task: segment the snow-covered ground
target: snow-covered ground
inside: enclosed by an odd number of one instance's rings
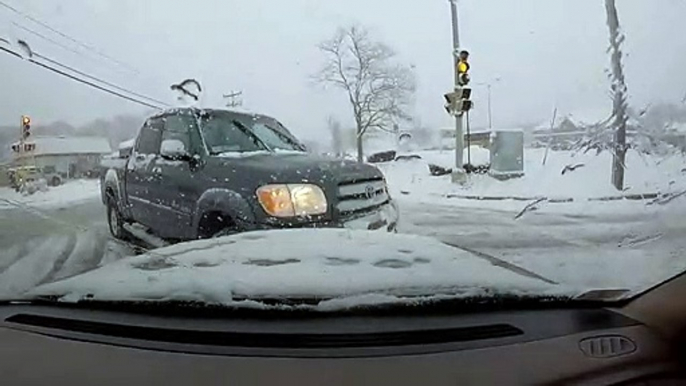
[[[125,244],[110,239],[102,228],[91,231],[83,231],[69,232],[65,235],[57,232],[33,239],[26,243],[19,243],[0,249],[0,298],[5,299],[17,298],[27,291],[40,284],[68,278],[91,270],[118,260],[125,256],[134,254],[134,251]]]
[[[20,206],[29,206],[33,208],[64,208],[79,202],[95,198],[100,195],[99,180],[75,180],[66,182],[61,186],[49,188],[46,192],[37,192],[31,195],[23,195],[10,188],[0,188],[0,210]]]
[[[453,184],[449,176],[435,177],[429,175],[428,162],[451,168],[455,154],[448,151],[419,151],[422,160],[392,162],[379,165],[386,175],[391,193],[400,206],[401,232],[431,236],[446,242],[464,246],[530,270],[558,282],[592,288],[646,289],[686,269],[686,245],[682,236],[686,230],[686,197],[680,197],[663,205],[648,200],[590,201],[589,198],[611,197],[620,195],[654,193],[673,193],[686,191],[686,159],[680,155],[665,158],[645,156],[630,152],[628,156],[625,192],[619,193],[610,184],[611,155],[576,154],[564,151],[550,151],[545,167],[541,164],[545,149],[527,149],[525,156],[525,177],[502,182],[486,175],[472,175],[465,186]],[[540,202],[530,211],[518,216],[537,197],[574,199],[567,203]],[[472,148],[474,164],[488,163],[488,152],[478,148]],[[464,197],[515,197],[531,200],[477,200]],[[565,166],[581,163],[586,166],[565,175],[561,173]]]
[[[507,197],[531,198],[536,197],[581,199],[614,196],[618,194],[610,182],[611,154],[604,152],[597,156],[593,153],[582,154],[569,151],[550,151],[545,166],[542,165],[545,149],[526,149],[524,163],[524,177],[503,181],[497,180],[487,175],[472,175],[464,186],[453,184],[450,176],[434,177],[428,174],[428,163],[432,163],[445,167],[452,167],[454,163],[454,153],[450,151],[420,151],[415,153],[422,156],[422,160],[397,161],[378,165],[386,174],[392,194],[410,196],[422,200],[433,200],[450,195],[462,196]],[[686,188],[686,158],[680,154],[669,157],[642,156],[632,151],[627,154],[627,165],[624,194],[640,194],[672,191]],[[488,163],[489,151],[476,147],[472,147],[472,161],[475,165]],[[585,165],[562,175],[563,168],[580,164]]]

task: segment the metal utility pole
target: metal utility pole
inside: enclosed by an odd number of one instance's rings
[[[619,20],[615,0],[605,0],[605,4],[607,15],[607,23],[610,34],[610,45],[612,78],[611,88],[613,99],[613,121],[612,126],[615,130],[614,147],[612,171],[612,183],[617,190],[623,190],[624,184],[625,164],[627,147],[626,142],[626,132],[628,119],[627,110],[627,88],[621,60],[622,58],[621,44],[624,39],[624,35],[620,33]]]
[[[485,86],[487,90],[487,102],[488,124],[489,130],[493,130],[493,123],[492,100],[492,86],[498,83],[501,79],[500,77],[495,77],[492,81],[486,82],[481,82],[476,84],[480,86]]]
[[[491,90],[491,85],[490,82],[487,86],[488,98],[488,120],[489,130],[492,130],[493,126],[492,123],[492,119]]]
[[[238,99],[242,95],[242,91],[233,92],[233,90],[231,93],[223,95],[223,99],[228,99],[226,106],[229,107],[233,108],[234,107],[238,107],[242,106],[242,100]]]
[[[456,90],[460,88],[460,75],[457,69],[460,58],[459,57],[460,47],[459,36],[458,15],[457,0],[449,0],[451,8],[452,22],[453,46],[453,56],[454,64],[453,68],[455,79],[455,88]],[[463,156],[464,144],[463,123],[463,119],[461,115],[456,115],[455,128],[456,139],[455,160],[455,172],[453,178],[453,180],[459,179],[459,175],[464,174],[463,169]]]

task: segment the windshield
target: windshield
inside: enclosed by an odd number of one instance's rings
[[[267,122],[255,122],[250,126],[251,130],[265,145],[274,150],[301,151],[304,149],[294,140]]]
[[[227,152],[252,152],[266,149],[271,150],[302,151],[303,147],[297,141],[283,126],[264,118],[240,116],[233,116],[225,114],[208,114],[201,118],[201,130],[206,143],[212,154],[219,154]]]
[[[283,309],[309,307],[322,311],[428,301],[483,299],[543,299],[572,302],[591,298],[609,303],[632,298],[686,271],[686,40],[686,1],[595,0],[513,1],[382,0],[372,1],[203,1],[200,13],[196,3],[171,0],[74,0],[70,1],[0,0],[0,66],[3,75],[0,109],[0,300],[48,299],[63,302],[193,302],[202,305]]]
[[[212,154],[220,154],[226,152],[252,152],[266,149],[264,143],[247,127],[242,123],[232,117],[224,115],[212,115],[201,119],[201,130],[206,144]]]

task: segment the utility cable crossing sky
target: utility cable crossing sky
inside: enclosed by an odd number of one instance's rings
[[[156,109],[162,109],[171,106],[157,99],[149,97],[87,73],[76,68],[39,53],[32,49],[26,40],[17,41],[17,45],[23,50],[23,54],[12,49],[12,44],[9,40],[2,38],[0,42],[10,46],[10,48],[0,45],[0,51],[17,58],[26,60],[30,63],[59,75],[106,93],[137,104]],[[139,73],[134,68],[101,52],[96,48],[70,36],[52,27],[48,24],[0,0],[0,6],[5,8],[23,17],[101,57],[120,66],[125,67],[134,72]],[[34,36],[49,42],[61,48],[78,55],[85,56],[83,53],[20,24],[13,22],[14,26]]]

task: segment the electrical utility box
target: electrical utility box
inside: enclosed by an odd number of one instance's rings
[[[524,174],[524,138],[523,131],[519,130],[496,130],[491,132],[490,145],[490,175],[495,178],[500,179],[506,179],[522,177]]]

